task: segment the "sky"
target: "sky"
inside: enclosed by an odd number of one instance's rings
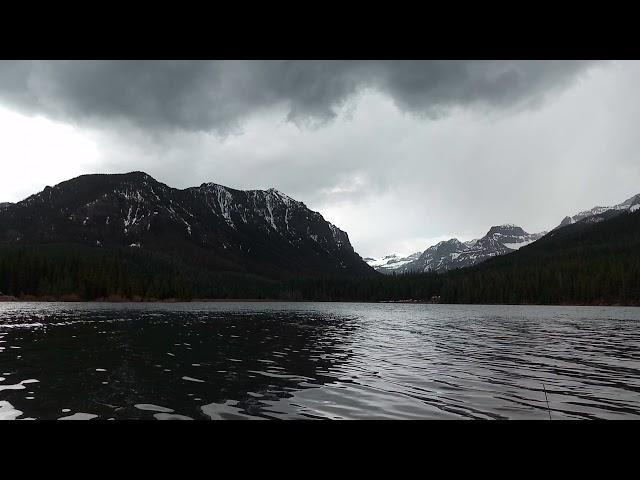
[[[304,203],[347,232],[356,251],[364,257],[421,251],[439,241],[455,237],[463,241],[483,236],[492,225],[514,223],[531,233],[552,229],[565,217],[597,205],[614,205],[640,192],[640,89],[640,61],[357,61],[0,61],[0,202],[18,200],[80,174],[143,171],[172,187],[181,188],[213,182],[239,189],[275,188]]]

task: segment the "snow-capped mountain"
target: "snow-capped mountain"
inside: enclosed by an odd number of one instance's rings
[[[451,262],[455,261],[460,254],[470,247],[454,238],[446,241],[442,241],[428,248],[422,253],[418,259],[405,266],[404,272],[411,272],[444,271]]]
[[[428,248],[415,260],[404,263],[392,271],[388,271],[370,263],[376,270],[382,273],[403,273],[442,272],[453,269],[471,266],[492,257],[509,253],[533,242],[546,233],[529,234],[520,227],[510,224],[493,226],[484,237],[466,242],[462,242],[455,238],[441,242]]]
[[[401,268],[407,264],[419,258],[422,252],[417,252],[407,256],[400,254],[390,254],[378,259],[369,257],[364,259],[369,265],[378,271],[384,273],[391,273]]]
[[[493,226],[484,237],[466,244],[464,249],[457,255],[453,255],[449,263],[445,263],[438,269],[431,270],[442,271],[471,266],[495,256],[507,254],[533,242],[543,236],[546,232],[531,234],[524,231],[521,227],[510,224],[498,226]]]
[[[143,172],[132,172],[126,174],[81,176],[44,190],[20,202],[0,208],[0,242],[59,243],[81,243],[98,247],[125,246],[183,254],[187,251],[200,256],[214,268],[247,271],[259,269],[310,272],[369,274],[374,272],[352,248],[347,233],[328,222],[320,214],[309,209],[302,203],[274,189],[241,191],[212,183],[180,190],[159,182]]]
[[[556,228],[558,228],[582,221],[594,222],[598,222],[624,212],[633,212],[640,209],[640,194],[638,194],[621,203],[610,207],[597,206],[589,210],[584,211],[572,216],[566,216]]]
[[[471,266],[493,257],[509,253],[533,242],[547,234],[547,232],[532,234],[527,233],[520,227],[510,224],[492,227],[484,237],[466,242],[462,242],[457,239],[453,239],[441,242],[428,248],[417,257],[411,260],[407,257],[391,255],[379,260],[367,259],[368,263],[378,271],[382,273],[435,272],[442,272],[453,269]],[[571,216],[565,217],[555,229],[579,222],[600,222],[626,212],[634,212],[640,210],[640,193],[621,203],[610,207],[598,206]]]

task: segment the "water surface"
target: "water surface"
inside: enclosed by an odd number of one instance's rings
[[[0,303],[0,419],[156,419],[160,420],[253,419],[479,419],[640,419],[640,308],[609,307],[550,307],[324,303],[194,303],[172,304]]]

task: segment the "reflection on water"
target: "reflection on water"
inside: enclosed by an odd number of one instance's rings
[[[155,419],[164,420],[333,418],[426,419],[467,418],[493,419],[640,418],[640,308],[469,306],[306,303],[74,304],[0,303],[0,419]]]

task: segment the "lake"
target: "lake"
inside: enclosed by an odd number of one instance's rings
[[[640,419],[640,308],[606,307],[558,307],[337,303],[224,303],[126,304],[73,303],[0,303],[0,419],[181,419],[186,420],[231,419]]]

